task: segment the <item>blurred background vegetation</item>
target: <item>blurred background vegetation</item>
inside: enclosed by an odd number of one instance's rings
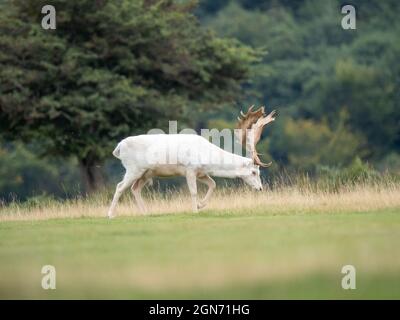
[[[169,120],[178,120],[180,127],[234,128],[237,113],[251,104],[262,105],[279,110],[279,120],[266,130],[259,148],[264,160],[274,160],[274,165],[264,173],[267,183],[284,173],[294,172],[338,182],[374,178],[382,174],[400,175],[400,20],[400,2],[395,0],[353,1],[329,0],[216,0],[184,1],[120,0],[0,1],[0,198],[4,201],[49,195],[59,198],[73,197],[103,186],[113,185],[121,177],[123,169],[118,160],[112,159],[111,152],[118,141],[127,136],[145,132],[152,127],[166,128]],[[42,30],[40,8],[45,4],[53,4],[57,10],[57,31]],[[357,30],[344,30],[341,26],[341,7],[345,4],[354,4],[357,14]]]

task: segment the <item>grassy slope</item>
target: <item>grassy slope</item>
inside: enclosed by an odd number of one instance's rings
[[[217,212],[205,211],[198,215],[184,214],[138,217],[122,217],[110,221],[102,218],[57,219],[37,221],[8,221],[0,223],[0,298],[349,298],[400,298],[400,216],[398,208],[360,213],[352,213],[272,214],[263,208],[249,215],[238,210]],[[41,266],[50,263],[57,268],[57,290],[41,290]],[[341,290],[341,267],[347,264],[353,264],[357,270],[357,290]]]

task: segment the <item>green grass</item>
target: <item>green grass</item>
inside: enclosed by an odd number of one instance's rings
[[[52,299],[67,298],[210,298],[260,299],[271,298],[315,298],[319,299],[400,298],[400,213],[398,209],[386,209],[378,211],[348,213],[270,214],[267,208],[249,214],[237,210],[214,212],[206,211],[196,215],[191,213],[142,217],[123,217],[110,220],[103,218],[54,219],[31,221],[0,221],[0,298],[48,298]],[[43,290],[41,286],[41,267],[48,264],[55,265],[57,272],[57,290]],[[341,267],[348,264],[355,265],[357,272],[357,290],[343,290],[341,286]]]

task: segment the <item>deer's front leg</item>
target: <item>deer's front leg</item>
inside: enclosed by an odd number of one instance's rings
[[[196,213],[198,212],[197,197],[197,190],[196,175],[194,171],[192,170],[187,170],[186,174],[186,178],[189,189],[191,196],[192,200],[192,204],[193,212]]]

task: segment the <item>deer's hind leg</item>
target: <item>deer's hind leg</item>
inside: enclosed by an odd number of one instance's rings
[[[109,218],[113,218],[116,205],[117,205],[119,199],[124,191],[130,187],[133,183],[143,175],[143,171],[137,172],[127,171],[122,181],[118,183],[116,189],[112,202],[108,211],[108,216]]]
[[[152,177],[149,173],[145,173],[141,178],[137,180],[132,184],[131,189],[133,196],[135,197],[136,203],[141,213],[145,213],[147,211],[146,207],[142,198],[141,192],[144,186],[149,183],[151,184],[152,182]]]
[[[216,188],[216,184],[214,180],[208,175],[204,175],[197,178],[200,182],[207,185],[209,187],[205,196],[198,204],[198,209],[205,207],[215,188]]]

